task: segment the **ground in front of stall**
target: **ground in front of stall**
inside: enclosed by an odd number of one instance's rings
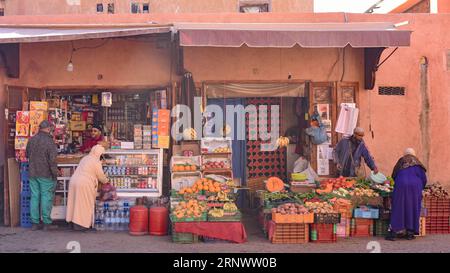
[[[46,252],[51,253],[72,252],[72,241],[78,242],[80,246],[80,252],[156,252],[163,253],[184,252],[193,253],[197,252],[220,253],[316,253],[322,252],[329,253],[347,253],[351,252],[364,253],[369,253],[373,251],[373,241],[378,242],[382,253],[403,252],[415,253],[417,252],[450,253],[450,234],[444,235],[428,235],[411,241],[399,240],[394,242],[386,241],[381,237],[359,238],[339,238],[337,243],[325,244],[316,244],[312,243],[302,244],[272,244],[266,239],[257,223],[256,217],[243,217],[248,237],[248,242],[243,244],[225,243],[211,243],[177,244],[172,242],[170,236],[131,236],[124,232],[108,232],[82,233],[65,230],[47,232],[21,228],[12,228],[0,227],[0,252]]]

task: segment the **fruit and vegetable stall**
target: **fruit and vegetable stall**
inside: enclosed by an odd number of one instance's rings
[[[376,183],[368,179],[361,179],[346,177],[317,180],[314,186],[303,177],[297,175],[292,177],[290,183],[284,183],[281,179],[274,177],[267,179],[265,190],[258,190],[257,194],[260,206],[258,221],[264,233],[272,243],[335,243],[339,240],[352,237],[386,236],[389,230],[391,207],[391,195],[393,191],[394,181],[389,177],[382,183]],[[449,227],[450,211],[450,198],[448,194],[439,183],[428,185],[423,192],[423,200],[420,223],[420,236],[427,234],[450,233]],[[302,186],[304,190],[299,190]]]

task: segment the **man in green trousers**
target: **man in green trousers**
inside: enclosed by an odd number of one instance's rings
[[[57,175],[57,167],[56,163],[57,149],[52,136],[50,133],[52,129],[52,124],[46,120],[39,124],[39,132],[34,136],[30,138],[27,144],[26,152],[29,162],[29,176],[31,195],[30,214],[32,222],[32,230],[37,230],[41,228],[40,221],[41,218],[40,209],[42,213],[43,229],[46,231],[56,229],[58,226],[52,225],[51,212],[52,211]]]

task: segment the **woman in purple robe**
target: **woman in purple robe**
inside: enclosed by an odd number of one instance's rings
[[[426,173],[426,169],[415,155],[415,151],[411,148],[407,148],[404,156],[400,158],[394,168],[392,176],[395,182],[392,197],[392,207],[390,224],[391,230],[386,239],[393,241],[398,237],[402,237],[411,240],[415,238],[415,234],[419,234],[420,219],[422,198],[422,192],[427,182]]]

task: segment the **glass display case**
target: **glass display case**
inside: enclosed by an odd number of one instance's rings
[[[113,186],[116,186],[118,197],[139,197],[143,196],[152,197],[160,197],[162,194],[163,157],[163,149],[153,149],[151,150],[110,150],[106,151],[105,156],[106,158],[103,165],[103,169]]]

